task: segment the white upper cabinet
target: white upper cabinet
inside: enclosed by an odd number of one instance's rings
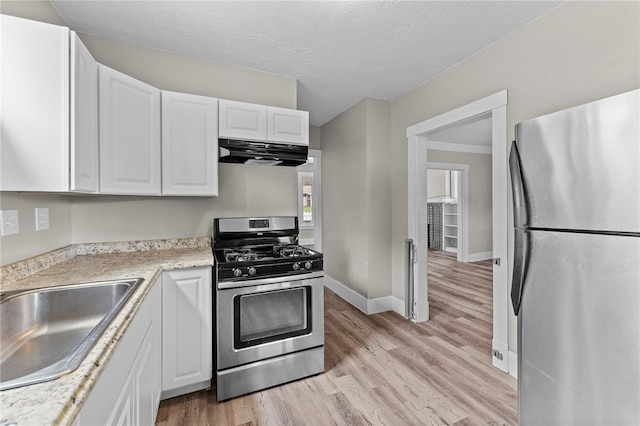
[[[94,168],[97,160],[97,109],[92,103],[97,102],[96,91],[97,77],[94,60],[73,32],[64,27],[0,14],[2,71],[1,81],[2,119],[0,153],[0,191],[26,191],[65,192],[71,190],[94,193],[97,189],[97,182]],[[83,93],[79,93],[76,84],[83,84]],[[70,164],[70,155],[75,157]]]
[[[99,111],[100,127],[99,131],[100,151],[100,189],[102,193],[141,195],[161,195],[161,169],[160,165],[161,153],[160,126],[160,90],[152,86],[103,65],[99,63]]]
[[[70,44],[72,65],[71,69],[70,106],[71,110],[70,119],[70,190],[84,192],[98,192],[99,188],[98,134],[98,72],[97,63],[86,47],[82,43],[75,32],[71,32]]]
[[[308,145],[308,132],[309,123],[308,112],[241,102],[225,100],[220,99],[219,104],[219,136],[223,138],[247,140],[281,142],[282,143]]]
[[[303,145],[308,145],[309,141],[309,115],[307,111],[301,111],[275,107],[267,107],[267,140]]]
[[[267,107],[263,105],[224,100],[219,100],[219,135],[221,138],[238,139],[244,139],[262,141],[266,140],[267,126]]]
[[[166,91],[162,91],[162,195],[218,196],[218,99],[189,94]]]

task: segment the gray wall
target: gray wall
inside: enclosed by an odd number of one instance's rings
[[[324,221],[323,233],[327,273],[367,298],[391,295],[404,300],[404,262],[403,242],[407,235],[407,127],[505,89],[508,89],[507,122],[507,140],[513,140],[515,124],[529,118],[620,93],[640,87],[640,4],[636,2],[567,2],[537,20],[510,34],[463,62],[390,102],[391,134],[388,148],[379,147],[381,155],[389,155],[384,164],[376,165],[382,176],[389,176],[389,199],[367,192],[369,152],[375,145],[368,142],[366,99],[322,126]],[[382,233],[381,239],[389,242],[383,251],[391,261],[390,283],[368,276],[368,262],[380,259],[385,256],[369,256],[369,241]],[[366,218],[356,213],[364,203],[368,211],[379,209],[390,214],[387,220],[383,212],[376,226],[368,226]],[[515,319],[512,314],[509,325],[509,349],[517,353]],[[453,158],[453,154],[429,152],[429,161],[468,162]],[[471,252],[491,251],[491,246],[473,246]],[[485,238],[489,236],[491,229],[489,222],[480,228]],[[477,195],[486,201],[491,200],[486,188]],[[509,235],[509,263],[511,263],[513,242]],[[386,188],[384,181],[376,180],[377,187]],[[485,155],[485,167],[491,159]],[[511,210],[507,216],[511,227]]]
[[[195,198],[179,197],[169,198],[114,196],[77,196],[16,193],[0,193],[0,206],[4,209],[19,208],[21,227],[21,234],[0,238],[0,264],[3,265],[73,243],[86,242],[202,236],[211,236],[211,222],[214,217],[237,215],[297,215],[297,175],[296,168],[248,166],[221,164],[219,176],[219,198]],[[160,88],[164,89],[296,109],[297,81],[291,78],[212,62],[82,34],[81,38],[98,61]],[[2,13],[58,24],[64,24],[49,2],[4,2],[0,4]],[[51,229],[44,231],[34,232],[34,207],[50,207]],[[317,132],[314,141],[318,142]]]
[[[71,199],[66,196],[0,192],[0,209],[19,209],[20,234],[0,237],[0,265],[4,265],[70,244],[71,240]],[[64,25],[63,21],[48,1],[9,1],[1,0],[0,5],[0,13],[36,20],[58,25]],[[35,231],[35,214],[34,209],[38,207],[48,207],[50,211],[50,230]]]
[[[514,125],[523,120],[640,87],[640,4],[636,2],[591,2],[566,2],[539,19],[501,39],[465,61],[391,102],[388,119],[380,127],[390,126],[389,146],[382,147],[367,138],[371,124],[366,120],[376,109],[369,99],[361,102],[322,127],[324,222],[323,235],[328,273],[368,298],[390,295],[404,299],[403,242],[407,235],[407,127],[504,89],[508,89],[507,136],[512,141]],[[240,191],[261,187],[263,172],[223,169],[220,182],[237,173],[244,174],[235,194],[222,194],[223,187],[219,199],[185,199],[184,203],[173,200],[120,197],[61,197],[51,218],[72,215],[73,240],[60,224],[60,236],[50,240],[39,236],[33,239],[26,233],[2,239],[2,264],[15,253],[36,254],[69,242],[96,240],[111,236],[109,232],[92,229],[104,224],[90,215],[115,216],[113,225],[121,235],[170,236],[206,235],[209,218],[221,213],[264,209],[295,214],[297,190],[294,177],[274,171],[266,177],[270,189],[283,199],[273,202],[255,191],[256,201]],[[175,61],[193,63],[188,68],[213,70],[210,64],[166,53],[82,36],[97,57],[113,58],[112,48],[127,55],[151,55],[162,65]],[[176,85],[171,90],[200,90],[212,96],[226,97],[214,90],[216,75],[196,72],[196,84],[183,76],[172,78],[162,71],[143,65],[131,71],[140,78]],[[23,2],[8,7],[2,2],[2,12],[53,21],[57,18],[48,3]],[[284,93],[266,101],[264,96],[246,92],[243,84],[235,84],[236,92],[227,98],[280,105],[295,100],[295,81],[283,78],[293,86]],[[1,208],[11,208],[18,198],[29,209],[49,200],[38,195],[0,194]],[[274,77],[270,74],[241,70],[250,87],[254,78],[266,90]],[[369,261],[391,262],[381,277],[369,277]],[[362,205],[380,210],[371,221],[361,220]],[[515,316],[510,321],[509,349],[516,351]],[[369,165],[383,175],[373,183],[367,171]],[[386,156],[383,165],[367,151],[376,145],[380,151],[372,155]],[[159,214],[154,226],[144,224],[145,218]],[[139,217],[131,223],[123,223],[129,214]],[[373,257],[366,245],[375,240]],[[185,217],[192,222],[187,225],[175,220]],[[136,225],[145,225],[145,230],[137,231]],[[125,66],[114,62],[111,67]]]
[[[366,199],[367,103],[365,99],[322,126],[322,164],[323,236],[324,264],[326,273],[363,296],[367,297],[369,286],[367,272],[367,227],[363,217],[367,210]]]
[[[444,196],[449,194],[447,186],[447,182],[446,176],[448,172],[447,170],[431,169],[427,169],[427,197],[430,198]]]
[[[529,118],[620,93],[640,87],[640,4],[636,2],[608,2],[566,2],[539,19],[512,33],[463,62],[393,101],[391,106],[392,138],[391,164],[392,170],[392,291],[394,296],[404,299],[403,274],[403,240],[407,234],[407,150],[406,131],[407,127],[502,90],[508,89],[507,122],[507,140],[514,140],[514,124]],[[509,346],[511,351],[517,352],[515,316],[511,316],[509,327]],[[510,239],[509,244],[511,251],[514,244]],[[507,216],[511,222],[511,211]]]
[[[323,225],[323,249],[325,256],[325,269],[327,274],[366,298],[371,299],[389,295],[390,275],[389,247],[391,210],[390,180],[388,163],[390,146],[389,141],[389,102],[366,98],[322,127]]]
[[[469,165],[468,174],[468,252],[471,255],[492,251],[492,177],[491,173],[492,161],[491,155],[433,150],[428,150],[428,162],[465,164]],[[428,179],[432,177],[428,174]]]

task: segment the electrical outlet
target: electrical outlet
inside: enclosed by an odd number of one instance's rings
[[[49,208],[35,208],[35,213],[36,229],[37,231],[49,229]]]
[[[4,210],[0,211],[0,218],[1,226],[0,233],[2,236],[6,236],[19,233],[19,221],[18,210],[14,209],[15,210]]]

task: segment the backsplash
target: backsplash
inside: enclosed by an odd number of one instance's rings
[[[211,247],[211,240],[208,236],[191,238],[167,239],[132,241],[87,243],[71,245],[7,265],[0,268],[0,287],[9,285],[26,277],[57,264],[71,259],[77,256],[122,252],[136,252],[152,250],[185,249]]]

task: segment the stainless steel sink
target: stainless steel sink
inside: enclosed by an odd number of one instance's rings
[[[123,280],[76,284],[24,291],[7,292],[0,295],[0,391],[55,379],[77,368],[86,355],[122,307],[143,281],[143,279],[128,279]]]

